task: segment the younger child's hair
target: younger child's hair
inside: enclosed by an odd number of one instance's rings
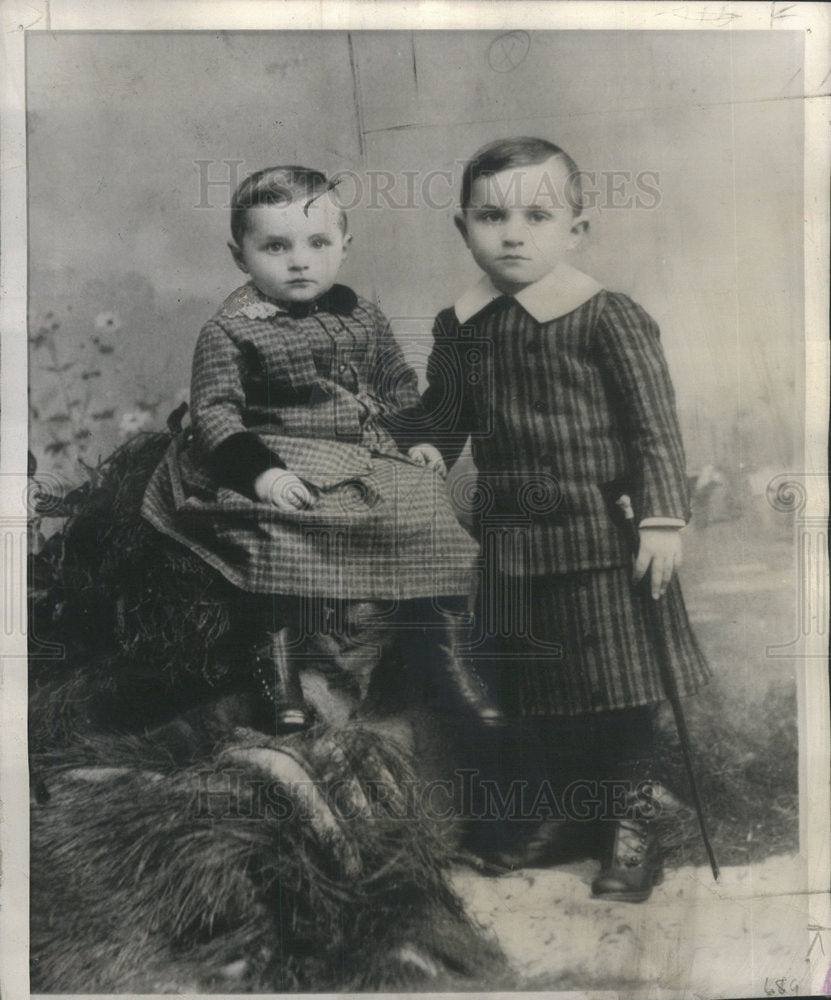
[[[584,208],[580,171],[573,159],[563,149],[542,138],[521,136],[492,141],[476,151],[465,166],[462,177],[461,198],[461,209],[469,208],[474,182],[481,177],[488,177],[505,170],[523,166],[536,165],[556,156],[562,159],[568,171],[568,182],[566,186],[566,197],[575,217],[580,215]]]
[[[304,198],[307,203],[329,192],[335,185],[320,171],[303,166],[287,165],[266,168],[250,175],[236,188],[231,203],[231,232],[234,241],[239,247],[247,228],[247,214],[249,209],[261,205],[287,205]],[[341,210],[340,223],[342,231],[346,232],[346,214]]]

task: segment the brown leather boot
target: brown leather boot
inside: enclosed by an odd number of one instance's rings
[[[654,886],[663,882],[662,859],[654,824],[647,820],[635,818],[623,818],[612,823],[607,848],[603,857],[601,870],[592,883],[592,895],[605,900],[628,902],[642,902],[648,899]]]
[[[305,703],[296,664],[290,655],[289,646],[291,630],[285,627],[276,632],[267,632],[265,641],[255,652],[252,667],[256,683],[265,699],[272,707],[276,735],[281,735],[308,728],[312,722],[312,712]]]

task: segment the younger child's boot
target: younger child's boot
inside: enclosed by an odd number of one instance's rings
[[[663,869],[661,855],[654,823],[648,820],[633,817],[619,819],[608,824],[610,828],[607,846],[602,859],[601,870],[592,883],[592,895],[606,900],[628,902],[642,902],[648,899],[654,886],[663,880]]]
[[[473,661],[472,657],[461,652],[459,647],[467,637],[469,629],[466,621],[450,614],[443,615],[445,628],[441,645],[444,655],[441,663],[450,692],[472,715],[480,724],[491,727],[502,727],[506,721],[503,713],[492,698]]]
[[[444,707],[467,715],[481,725],[489,727],[503,727],[506,721],[504,714],[492,697],[471,656],[464,648],[470,637],[470,618],[464,611],[452,611],[431,607],[426,613],[428,622],[431,616],[436,625],[426,630],[427,642],[432,641],[432,649],[428,648],[425,654],[422,669],[431,667]]]
[[[289,649],[290,629],[285,627],[276,632],[267,632],[263,643],[255,651],[253,669],[256,683],[273,713],[275,731],[278,736],[308,728],[312,721],[312,713],[305,702],[296,663],[292,658]]]

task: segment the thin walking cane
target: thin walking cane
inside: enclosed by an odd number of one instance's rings
[[[661,600],[652,599],[650,595],[641,593],[646,606],[649,626],[655,645],[664,692],[671,705],[692,797],[702,838],[714,878],[717,882],[720,871],[708,833],[693,766],[689,734],[675,677],[670,663],[664,615],[665,605]],[[640,540],[630,497],[624,494],[615,503],[621,509],[628,524],[635,554],[637,556]]]

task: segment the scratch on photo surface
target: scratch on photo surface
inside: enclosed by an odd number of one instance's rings
[[[802,72],[802,67],[799,67],[788,80],[783,88],[783,90],[787,89],[790,85]]]
[[[411,36],[412,69],[413,77],[415,85],[416,93],[418,95],[419,87],[417,61],[415,42],[415,38]]]
[[[348,31],[347,36],[349,62],[353,85],[353,92],[357,121],[357,127],[359,150],[359,154],[362,158],[364,154],[364,127],[363,114],[360,90],[358,70],[355,55],[353,39],[353,33]]]
[[[550,113],[524,116],[526,121],[552,121],[629,114],[664,112],[687,109],[691,107],[701,110],[733,106],[773,104],[779,101],[824,99],[831,96],[831,91],[820,91],[810,94],[784,94],[774,97],[704,102],[700,101],[673,104],[604,109],[594,109],[581,112],[569,112],[558,115]],[[362,135],[366,136],[381,133],[430,128],[456,128],[462,125],[474,125],[495,124],[503,122],[503,117],[488,119],[466,119],[462,121],[435,121],[411,122],[363,130]],[[831,75],[831,69],[823,82]]]

